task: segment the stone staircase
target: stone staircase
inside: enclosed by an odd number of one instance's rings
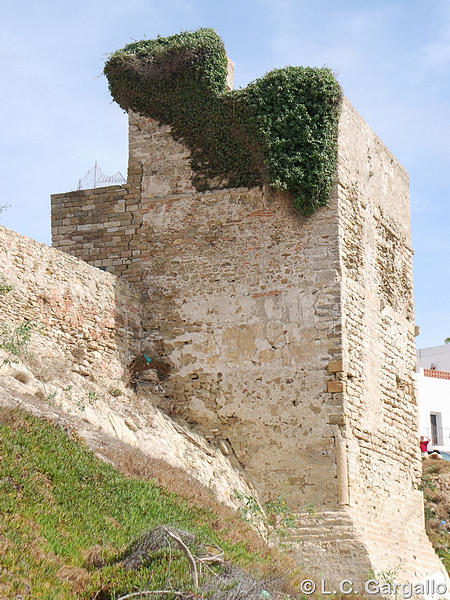
[[[331,537],[335,541],[354,541],[357,534],[351,518],[347,514],[342,511],[321,511],[323,512],[305,513],[297,514],[296,523],[296,528],[291,530],[288,536],[291,543],[311,542],[329,542]]]

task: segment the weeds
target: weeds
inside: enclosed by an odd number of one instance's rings
[[[90,391],[89,393],[88,391],[87,401],[82,398],[77,400],[76,405],[78,409],[82,412],[86,411],[87,404],[92,405],[101,399],[100,398],[96,391]],[[69,396],[70,398],[70,394],[71,386],[66,386],[68,387],[64,390],[68,392],[69,392]]]
[[[283,547],[287,547],[283,540],[286,539],[290,528],[295,527],[295,516],[292,511],[287,505],[286,499],[284,495],[280,494],[273,499],[261,505],[256,497],[235,490],[234,494],[237,499],[243,503],[239,511],[244,520],[253,524],[257,529],[262,538],[266,541],[270,541],[276,539],[281,542]]]
[[[14,328],[10,325],[6,323],[0,323],[0,350],[5,351],[7,355],[0,364],[0,368],[5,365],[18,362],[19,358],[27,357],[25,350],[30,341],[32,331],[37,327],[37,323],[33,320],[26,319],[22,324]],[[0,279],[0,296],[3,296],[12,291],[13,287],[2,279]],[[4,205],[0,207],[0,214],[6,206]]]
[[[3,296],[13,290],[13,286],[7,283],[2,279],[0,279],[0,296]]]
[[[424,508],[424,512],[425,520],[428,521],[435,518],[435,510],[434,508],[427,505],[425,505]]]
[[[94,404],[100,399],[98,395],[95,391],[92,391],[88,392],[88,400],[89,404]]]
[[[434,491],[436,490],[436,484],[432,476],[431,477],[432,473],[437,472],[428,470],[423,472],[420,485],[419,486],[419,490],[424,491],[428,489]]]
[[[449,572],[450,572],[450,502],[447,489],[448,479],[450,476],[450,463],[443,460],[437,461],[426,460],[423,464],[423,469],[422,480],[420,488],[423,490],[425,503],[424,508],[424,513],[426,529],[428,535],[438,555]]]
[[[32,332],[36,329],[37,325],[36,321],[32,320],[26,320],[21,324],[14,328],[5,323],[0,324],[0,349],[6,352],[6,356],[0,365],[0,368],[5,365],[19,362],[19,359],[28,358],[31,356],[27,351],[27,347],[30,343]]]
[[[56,398],[57,394],[57,392],[55,391],[50,393],[46,396],[45,401],[51,404],[54,399]]]
[[[80,399],[76,401],[76,406],[80,412],[85,412],[86,410],[86,403],[81,399]]]
[[[305,509],[307,513],[311,516],[316,516],[316,512],[317,512],[313,504],[311,503],[309,503],[306,507]]]

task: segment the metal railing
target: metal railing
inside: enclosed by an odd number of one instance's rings
[[[93,189],[113,185],[121,185],[127,182],[119,170],[113,175],[105,175],[96,161],[95,162],[94,167],[88,170],[84,177],[78,180],[77,190]]]

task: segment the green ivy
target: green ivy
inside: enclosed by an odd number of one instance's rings
[[[250,187],[268,182],[274,189],[292,191],[296,208],[303,214],[311,214],[316,208],[327,204],[336,168],[338,122],[342,95],[340,87],[328,68],[290,67],[274,70],[240,90],[226,91],[227,58],[223,42],[212,29],[200,29],[194,32],[184,32],[177,35],[132,43],[113,53],[107,61],[104,69],[112,96],[124,110],[132,110],[171,126],[174,138],[186,144],[191,152],[191,164],[195,174],[194,184],[198,190],[226,187]]]

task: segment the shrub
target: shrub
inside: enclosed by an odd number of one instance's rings
[[[295,526],[295,518],[294,514],[287,504],[286,498],[281,494],[261,505],[256,497],[234,490],[234,495],[242,504],[239,511],[243,519],[248,522],[251,522],[265,541],[278,540],[282,546],[288,546],[282,542],[288,535],[289,529]]]
[[[204,28],[196,31],[132,43],[113,53],[107,61],[104,69],[113,98],[123,109],[135,111],[169,125],[173,136],[188,146],[191,152],[191,165],[195,173],[194,183],[199,190],[221,187],[255,186],[267,182],[275,189],[293,192],[295,207],[305,216],[328,202],[336,167],[337,133],[342,94],[340,87],[328,68],[288,67],[272,71],[241,90],[226,91],[227,59],[223,42],[214,30]]]

